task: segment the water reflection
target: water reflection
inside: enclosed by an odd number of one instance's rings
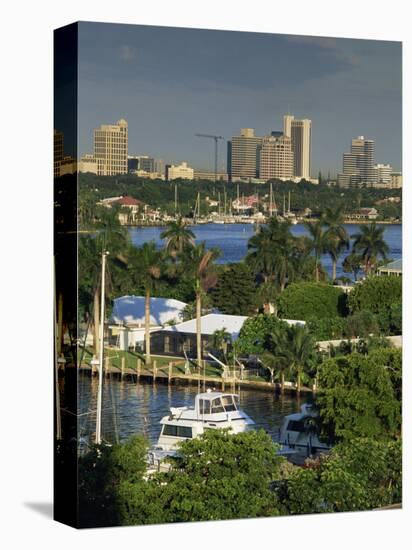
[[[156,442],[159,435],[160,427],[159,422],[162,417],[169,413],[170,407],[189,406],[193,405],[197,389],[197,385],[171,385],[139,381],[125,380],[121,381],[114,378],[109,378],[104,380],[103,395],[103,431],[104,439],[110,442],[123,441],[132,435],[142,433],[146,435],[152,443]],[[305,399],[298,400],[294,397],[287,395],[276,395],[271,392],[243,389],[238,392],[238,387],[235,392],[239,393],[241,406],[245,411],[256,423],[257,427],[265,429],[276,441],[279,435],[279,429],[285,415],[298,411]],[[97,378],[91,378],[82,374],[79,379],[79,415],[79,436],[89,436],[95,431],[97,390]]]

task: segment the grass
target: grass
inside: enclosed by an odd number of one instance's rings
[[[152,363],[149,367],[145,365],[145,358],[144,354],[130,351],[125,351],[109,348],[105,348],[105,357],[109,357],[110,365],[115,367],[120,370],[123,357],[125,360],[125,368],[136,371],[137,367],[137,361],[140,357],[141,362],[142,373],[147,372],[153,372],[154,363],[156,363],[157,373],[163,373],[167,376],[169,372],[168,366],[171,361],[173,364],[172,375],[185,375],[185,360],[180,357],[172,356],[166,356],[152,355]],[[205,376],[209,378],[222,379],[222,371],[221,367],[206,362],[205,370],[201,367],[200,372],[201,377]],[[93,348],[89,347],[84,349],[83,363],[90,363],[93,356]],[[268,381],[264,378],[257,375],[250,375],[245,378],[250,381],[263,382]],[[194,365],[190,364],[190,374],[196,377],[200,371]],[[229,374],[232,375],[232,370]]]

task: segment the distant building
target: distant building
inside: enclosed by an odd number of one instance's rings
[[[54,132],[54,177],[60,177],[60,166],[63,159],[64,153],[64,137],[63,133],[55,129]]]
[[[138,171],[136,170],[144,171],[150,173],[155,172],[155,159],[146,155],[145,156],[139,155],[141,156],[128,156],[127,165],[128,163],[128,172],[131,173]]]
[[[134,171],[133,173],[135,176],[153,180],[158,179],[164,180],[165,179],[165,175],[157,172],[146,172],[148,171],[137,169],[139,170]]]
[[[398,172],[393,172],[391,175],[391,187],[394,188],[402,188],[402,184],[403,180],[402,177],[402,173]]]
[[[79,162],[79,172],[86,173],[92,173],[97,175],[98,173],[98,165],[97,160],[94,156],[94,155],[89,154],[85,154],[81,158]]]
[[[236,212],[243,213],[249,212],[253,210],[257,207],[259,203],[259,199],[257,195],[246,196],[246,197],[242,196],[232,201],[232,207]]]
[[[351,187],[361,185],[373,185],[376,181],[376,172],[374,166],[374,158],[375,142],[364,138],[364,136],[360,136],[351,140],[351,152],[343,154],[343,172],[338,175],[338,185],[341,187]]]
[[[292,151],[292,141],[290,137],[282,135],[275,137],[273,134],[264,138],[258,149],[259,167],[259,175],[262,180],[277,179],[284,179],[288,180],[293,179],[294,173],[294,155]]]
[[[376,183],[381,184],[381,183],[386,184],[391,184],[392,166],[389,164],[375,164],[374,167],[374,171],[375,179]]]
[[[382,266],[377,269],[378,275],[383,276],[398,276],[396,277],[402,276],[402,259],[398,259],[389,263],[384,266]]]
[[[179,165],[166,165],[166,180],[170,181],[176,179],[185,179],[194,180],[194,169],[188,166],[187,162],[183,162]]]
[[[254,129],[250,128],[242,128],[239,136],[233,136],[231,140],[228,144],[227,162],[229,179],[235,181],[240,178],[254,178],[258,177],[258,148],[262,143],[263,138],[255,136]]]
[[[98,175],[104,176],[108,176],[120,174],[126,174],[128,171],[128,124],[126,120],[120,119],[117,124],[111,125],[105,124],[94,130],[94,156],[97,162],[97,167]]]
[[[215,181],[215,173],[213,172],[201,171],[195,170],[194,173],[194,179],[197,180],[206,180]],[[223,172],[218,172],[216,175],[217,181],[228,181],[228,174]]]
[[[143,219],[145,213],[146,205],[142,202],[130,196],[122,196],[118,197],[112,197],[100,200],[99,204],[108,208],[112,208],[112,206],[116,205],[120,206],[121,209],[119,213],[119,220],[122,225],[133,225],[141,216]]]
[[[351,218],[355,219],[364,220],[375,220],[378,216],[378,211],[374,208],[362,208],[357,211],[351,215]]]
[[[293,155],[294,155],[294,164],[293,175],[297,178],[305,179],[309,180],[311,176],[311,143],[312,121],[308,119],[295,119],[293,115],[288,114],[283,116],[284,125],[283,132],[284,136],[291,138]]]

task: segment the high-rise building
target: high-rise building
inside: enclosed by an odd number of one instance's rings
[[[295,120],[294,115],[287,114],[283,118],[284,125],[283,132],[284,135],[291,138],[292,145],[292,149],[294,156],[294,176],[297,178],[310,179],[311,164],[311,139],[312,121],[308,119]]]
[[[139,155],[141,156],[128,156],[128,172],[134,172],[138,170],[143,171],[150,173],[155,172],[155,159],[146,155],[145,156]]]
[[[59,177],[60,173],[60,166],[63,160],[64,154],[64,138],[63,133],[55,129],[54,132],[54,177]]]
[[[242,128],[239,136],[234,136],[228,143],[228,175],[231,180],[235,180],[241,178],[256,178],[258,175],[258,148],[262,143],[262,137],[255,136],[254,129],[250,128]]]
[[[391,187],[394,188],[402,188],[402,183],[403,181],[401,172],[393,172],[391,175]]]
[[[376,183],[381,184],[391,184],[391,178],[393,170],[391,165],[389,164],[378,164],[374,165],[374,173]]]
[[[194,169],[188,166],[187,162],[183,162],[179,165],[166,165],[166,180],[170,181],[176,179],[187,179],[194,180]]]
[[[273,179],[293,179],[294,173],[294,156],[292,150],[292,143],[290,137],[281,135],[276,137],[273,134],[263,139],[262,145],[258,148],[259,162],[259,177],[264,180]]]
[[[376,176],[376,171],[374,168],[374,157],[375,141],[364,139],[364,136],[360,136],[351,140],[351,152],[343,154],[343,173],[338,174],[338,185],[342,187],[352,186],[361,184],[372,185],[377,181]]]
[[[115,125],[102,125],[94,131],[94,156],[97,162],[98,175],[107,176],[121,174],[126,174],[128,171],[128,125],[126,120],[120,119]]]

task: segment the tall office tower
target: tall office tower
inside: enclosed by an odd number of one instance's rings
[[[126,174],[128,170],[128,124],[126,120],[122,119],[113,125],[102,125],[94,131],[94,156],[97,162],[98,175],[106,176],[121,174]]]
[[[242,128],[239,136],[234,136],[228,143],[228,172],[230,180],[241,178],[256,178],[258,174],[258,168],[257,149],[262,143],[263,138],[255,136],[254,129],[248,128]]]
[[[274,178],[283,179],[292,179],[294,175],[294,156],[292,150],[291,138],[287,136],[276,136],[273,135],[263,138],[263,144],[258,148],[259,160],[259,177],[266,180]]]
[[[351,153],[343,153],[343,173],[338,175],[338,185],[345,187],[362,184],[372,184],[376,182],[377,173],[374,167],[374,150],[375,144],[373,140],[367,140],[362,136],[351,140]]]
[[[359,136],[358,138],[352,139],[351,146],[351,151],[352,155],[356,155],[358,158],[358,165],[362,184],[363,183],[375,183],[374,159],[375,141],[365,139],[364,136]]]
[[[59,177],[60,173],[60,166],[63,160],[64,154],[64,138],[63,133],[55,129],[54,132],[54,177]]]
[[[312,121],[308,119],[295,119],[293,115],[288,114],[283,117],[284,126],[283,131],[284,135],[291,138],[292,142],[292,150],[294,154],[294,176],[298,178],[310,179],[311,161],[311,135]]]

